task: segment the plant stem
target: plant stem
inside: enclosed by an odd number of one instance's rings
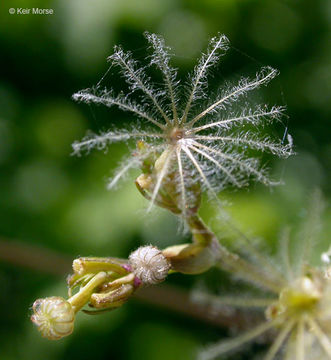
[[[266,273],[245,260],[238,255],[229,251],[227,248],[220,244],[215,234],[207,227],[199,216],[196,214],[187,218],[187,222],[193,235],[193,242],[206,246],[211,246],[215,252],[216,262],[215,266],[232,273],[240,273],[240,275],[246,279],[263,286],[274,292],[278,293],[282,288],[282,282],[268,277]]]

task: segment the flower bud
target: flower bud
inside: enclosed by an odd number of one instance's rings
[[[71,305],[68,301],[61,297],[47,297],[49,298],[40,299],[36,300],[33,305],[33,311],[34,313],[31,317],[31,321],[37,326],[43,337],[47,338],[51,340],[57,340],[72,333],[74,327],[74,323],[75,313]]]
[[[119,287],[104,293],[95,293],[91,295],[90,305],[97,309],[106,308],[116,308],[122,306],[129,298],[133,294],[134,290],[134,286],[130,284],[123,284]]]
[[[150,285],[158,283],[163,281],[167,276],[170,269],[170,264],[166,258],[159,249],[153,246],[144,246],[139,248],[135,251],[129,256],[129,262],[136,277],[137,277],[142,281],[143,285]]]
[[[111,271],[117,273],[124,276],[127,272],[122,266],[124,261],[120,259],[108,257],[103,258],[99,257],[81,257],[74,260],[72,266],[75,273],[79,275],[82,275],[90,273],[95,273],[103,271]]]
[[[137,177],[136,181],[136,185],[140,187],[143,190],[150,190],[152,187],[152,179],[151,175],[145,174],[141,174],[141,175]]]

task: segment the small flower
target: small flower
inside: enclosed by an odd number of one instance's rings
[[[270,293],[263,298],[244,298],[246,297],[210,298],[198,293],[198,300],[205,302],[210,301],[214,311],[219,307],[226,305],[247,308],[261,308],[265,310],[266,321],[239,336],[210,346],[200,353],[199,360],[209,360],[217,358],[222,355],[237,350],[243,345],[259,337],[268,331],[272,331],[275,336],[271,346],[263,360],[281,359],[312,360],[324,360],[331,359],[331,283],[330,278],[326,276],[324,268],[310,265],[312,248],[315,244],[319,234],[320,226],[319,220],[322,207],[321,203],[320,194],[316,192],[314,196],[308,216],[299,233],[300,249],[295,255],[296,262],[290,261],[289,246],[289,230],[284,231],[281,240],[281,251],[282,271],[260,254],[254,254],[256,263],[252,264],[256,270],[250,273],[239,270],[236,274],[243,279],[249,280]]]
[[[154,34],[144,33],[153,51],[149,66],[156,66],[163,75],[164,84],[159,90],[154,86],[145,71],[132,57],[130,52],[125,52],[121,47],[115,46],[114,53],[108,59],[113,65],[118,66],[129,87],[129,95],[119,94],[97,87],[80,91],[73,95],[73,99],[89,103],[102,104],[109,107],[116,106],[135,115],[151,127],[139,131],[139,122],[127,130],[113,130],[96,135],[89,135],[81,141],[73,144],[74,155],[93,148],[104,149],[108,144],[118,141],[140,140],[147,144],[143,151],[139,151],[124,162],[109,183],[107,188],[112,188],[131,169],[135,167],[142,168],[146,159],[154,159],[149,174],[140,180],[149,187],[141,189],[150,193],[150,207],[156,202],[166,183],[171,182],[176,186],[173,195],[178,196],[177,207],[184,213],[196,206],[197,189],[195,185],[198,184],[214,198],[217,198],[217,192],[229,185],[240,187],[247,184],[247,180],[252,177],[267,185],[275,184],[269,177],[256,158],[252,157],[251,150],[270,153],[282,157],[287,157],[292,154],[292,138],[288,136],[288,145],[259,133],[258,128],[269,122],[279,119],[284,111],[284,107],[259,105],[252,109],[245,106],[239,106],[237,101],[249,92],[267,84],[277,75],[278,71],[270,67],[265,67],[252,79],[242,78],[236,86],[223,88],[216,97],[207,93],[207,78],[210,68],[217,63],[229,47],[229,40],[222,34],[211,39],[208,50],[201,58],[183,88],[187,95],[181,100],[179,96],[180,87],[176,69],[171,67],[169,49],[162,38]],[[130,98],[135,91],[141,94],[140,104]],[[178,212],[171,202],[172,211]]]
[[[153,246],[144,246],[139,248],[129,255],[129,262],[135,275],[141,280],[144,285],[149,285],[156,284],[163,281],[167,276],[170,269],[170,263],[160,250]]]
[[[75,313],[71,305],[68,301],[63,298],[59,297],[47,297],[49,298],[40,299],[36,300],[33,305],[33,311],[34,313],[31,317],[31,321],[37,326],[43,337],[47,338],[51,340],[57,340],[62,338],[71,334],[74,328]]]

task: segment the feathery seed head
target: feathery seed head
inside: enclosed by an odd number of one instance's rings
[[[131,53],[115,46],[113,54],[108,59],[111,63],[119,68],[131,91],[130,95],[115,95],[113,91],[103,90],[99,87],[83,90],[73,95],[74,100],[90,103],[101,104],[109,107],[116,106],[125,111],[131,112],[146,125],[150,125],[149,129],[139,130],[135,127],[125,131],[111,131],[97,135],[89,135],[81,141],[73,144],[74,154],[79,154],[83,151],[89,151],[94,147],[103,149],[112,142],[133,140],[140,141],[136,154],[123,163],[114,177],[109,183],[108,188],[112,188],[132,167],[140,167],[146,175],[146,162],[149,163],[148,174],[152,183],[146,188],[137,184],[138,188],[151,202],[151,207],[154,203],[186,216],[196,211],[200,191],[206,190],[212,198],[217,199],[217,192],[229,185],[239,187],[247,184],[249,177],[268,185],[275,184],[268,176],[257,160],[248,153],[250,149],[273,154],[280,157],[286,157],[292,154],[292,142],[290,137],[287,145],[261,134],[258,129],[266,123],[278,120],[284,112],[284,108],[277,106],[269,107],[261,105],[252,109],[243,107],[238,111],[237,100],[249,92],[267,84],[277,75],[278,71],[269,67],[262,68],[253,79],[241,79],[237,85],[223,90],[215,100],[208,102],[207,79],[209,71],[229,49],[229,40],[222,34],[211,39],[208,49],[201,57],[184,87],[190,89],[182,102],[179,96],[179,82],[176,69],[171,67],[169,48],[165,46],[163,38],[154,34],[144,33],[153,52],[150,63],[162,72],[164,83],[161,89],[157,89],[146,72],[132,57]],[[140,104],[131,98],[132,92],[140,92],[142,99]],[[245,130],[245,125],[250,125],[251,131]],[[207,105],[202,106],[201,100],[207,101]],[[147,145],[141,147],[142,142]]]

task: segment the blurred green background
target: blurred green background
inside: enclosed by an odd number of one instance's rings
[[[76,91],[96,84],[108,68],[106,57],[111,54],[113,44],[122,44],[141,60],[145,59],[147,48],[142,34],[146,30],[163,35],[175,54],[173,62],[183,75],[193,68],[197,57],[207,46],[209,38],[219,32],[227,34],[233,47],[223,60],[220,77],[215,72],[211,85],[218,85],[222,79],[236,78],[263,65],[270,65],[279,69],[281,74],[268,89],[260,93],[265,102],[287,106],[288,124],[298,155],[282,162],[270,159],[269,164],[276,178],[281,176],[287,184],[271,191],[257,184],[246,190],[225,194],[234,203],[230,210],[239,226],[245,230],[264,237],[268,244],[273,244],[282,225],[296,221],[303,213],[303,204],[314,186],[322,188],[326,198],[330,198],[331,148],[330,136],[331,96],[331,2],[327,0],[199,0],[36,0],[4,1],[0,5],[0,235],[0,304],[2,309],[0,331],[0,360],[28,359],[43,360],[68,359],[159,359],[193,359],[197,348],[226,334],[226,329],[135,299],[118,310],[100,317],[78,316],[74,335],[55,343],[42,339],[29,321],[30,308],[35,298],[53,295],[66,296],[65,275],[71,260],[79,255],[114,256],[126,257],[130,251],[140,244],[152,243],[164,247],[184,240],[173,217],[160,210],[148,216],[144,212],[146,205],[130,179],[116,191],[106,192],[105,181],[126,151],[125,145],[114,145],[107,154],[95,151],[86,157],[71,157],[71,143],[83,137],[88,129],[96,130],[105,129],[109,123],[131,121],[129,114],[114,110],[102,109],[74,103],[70,97]],[[186,292],[209,275],[190,277],[175,275],[168,281]],[[9,8],[53,8],[54,15],[9,15]],[[214,221],[209,210],[204,208],[202,215],[211,226]],[[330,210],[326,213],[326,227],[323,237],[326,241],[331,217]],[[111,86],[111,80],[106,79],[105,85]]]

